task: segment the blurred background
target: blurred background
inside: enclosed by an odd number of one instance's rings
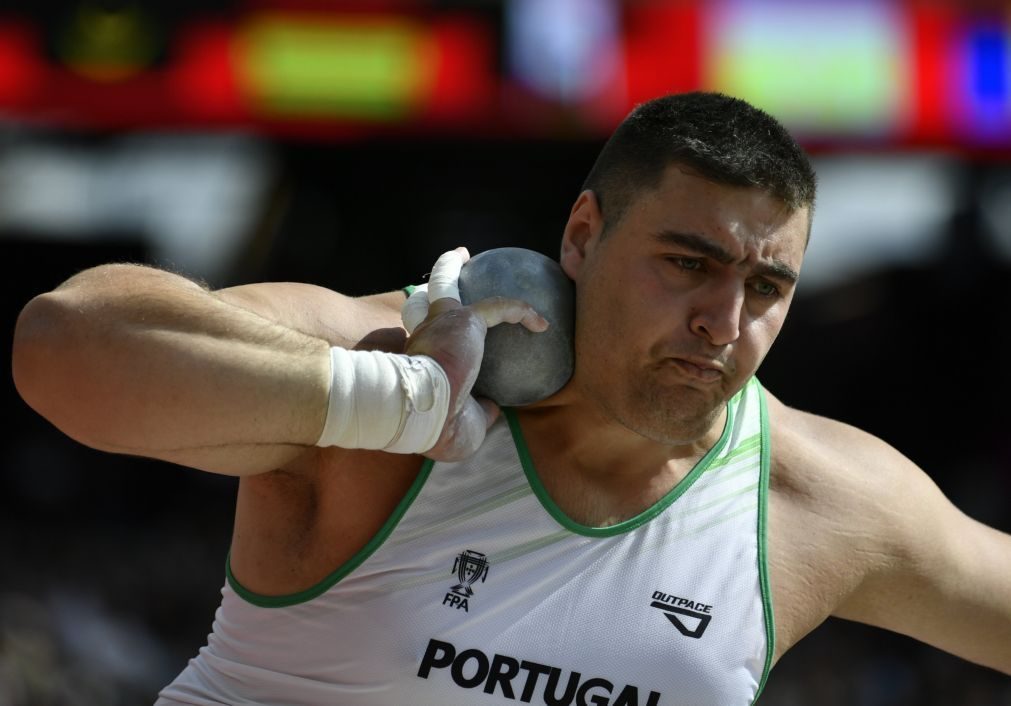
[[[903,450],[969,515],[1011,532],[1011,434],[1008,312],[1011,296],[1011,4],[1004,2],[545,0],[173,0],[39,0],[0,10],[0,309],[8,333],[25,302],[84,268],[109,261],[147,262],[199,278],[216,287],[261,280],[300,280],[360,295],[416,283],[446,247],[524,246],[554,256],[565,219],[585,175],[609,132],[634,104],[664,93],[709,88],[745,97],[783,120],[813,154],[822,184],[813,235],[793,313],[760,376],[786,403],[862,426]],[[93,452],[60,435],[19,399],[8,376],[0,397],[8,429],[0,438],[0,706],[146,705],[203,644],[218,602],[237,482],[165,464]],[[1011,679],[895,635],[832,620],[782,660],[761,699],[764,705],[1011,705]]]

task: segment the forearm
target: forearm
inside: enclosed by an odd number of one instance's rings
[[[962,515],[960,520],[965,530],[952,536],[952,550],[953,562],[958,562],[960,570],[946,572],[940,581],[947,594],[947,629],[936,630],[932,643],[968,659],[1011,675],[1011,536]]]
[[[228,302],[181,277],[153,269],[126,265],[109,265],[85,271],[51,293],[36,298],[23,311],[16,330],[13,364],[16,385],[27,402],[64,432],[85,444],[104,450],[174,459],[180,452],[202,448],[259,445],[311,445],[319,436],[326,413],[329,376],[328,341],[293,330]]]

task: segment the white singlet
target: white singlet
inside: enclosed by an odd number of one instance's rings
[[[318,585],[297,595],[262,597],[243,589],[229,572],[208,644],[163,693],[157,704],[210,704],[421,706],[533,704],[584,706],[743,706],[755,702],[767,677],[773,651],[773,621],[764,554],[769,455],[764,393],[754,378],[729,404],[723,436],[688,475],[659,502],[631,520],[605,528],[585,527],[567,518],[547,495],[531,462],[515,414],[507,410],[476,455],[460,463],[427,463],[392,517],[362,551]]]

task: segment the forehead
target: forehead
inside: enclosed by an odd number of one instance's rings
[[[669,232],[696,235],[712,241],[743,259],[763,259],[769,256],[787,260],[796,268],[800,267],[807,241],[811,213],[808,208],[793,209],[767,191],[757,188],[731,186],[706,179],[681,166],[673,165],[667,169],[658,187],[644,192],[631,203],[626,214],[627,226],[639,236]]]

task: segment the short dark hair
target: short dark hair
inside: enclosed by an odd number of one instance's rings
[[[816,176],[806,154],[784,127],[772,116],[740,99],[718,93],[694,92],[660,97],[637,106],[618,127],[603,148],[582,187],[594,191],[608,228],[616,224],[639,193],[658,186],[667,167],[673,164],[683,165],[704,178],[723,184],[764,189],[793,209],[813,207],[816,193]]]

